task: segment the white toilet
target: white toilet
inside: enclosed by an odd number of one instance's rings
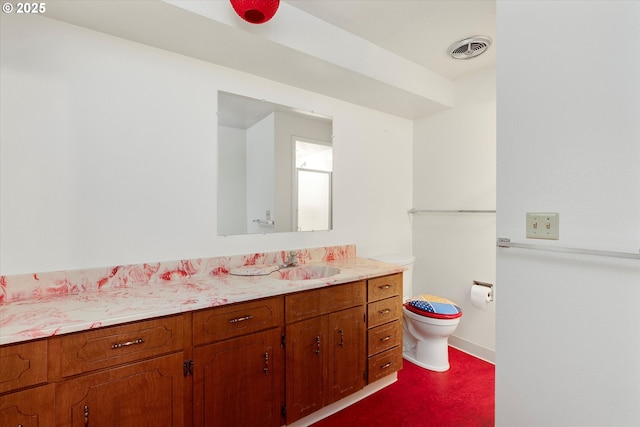
[[[409,361],[426,369],[439,372],[446,371],[450,368],[448,354],[448,338],[456,329],[462,315],[460,307],[443,298],[431,295],[412,296],[412,276],[415,257],[391,254],[371,258],[373,259],[406,267],[403,276],[403,357]]]

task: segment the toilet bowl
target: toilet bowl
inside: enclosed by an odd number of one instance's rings
[[[450,301],[440,297],[428,295],[413,296],[412,277],[414,257],[391,254],[371,258],[373,259],[405,267],[403,275],[403,358],[423,368],[434,371],[441,372],[450,369],[448,354],[448,338],[456,329],[460,321],[462,314],[461,308]]]
[[[447,371],[450,367],[448,353],[448,338],[456,330],[463,312],[458,306],[443,298],[430,295],[422,295],[417,297],[408,299],[403,306],[403,357],[413,363],[426,369],[439,372]]]

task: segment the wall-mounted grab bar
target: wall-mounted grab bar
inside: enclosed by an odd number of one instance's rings
[[[507,238],[497,238],[497,247],[506,248],[518,248],[536,250],[580,254],[586,255],[599,256],[633,259],[640,259],[640,253],[633,253],[609,251],[561,247],[542,245],[512,242]]]
[[[421,213],[496,213],[496,210],[442,210],[428,209],[430,210],[412,208],[407,212],[412,214]]]

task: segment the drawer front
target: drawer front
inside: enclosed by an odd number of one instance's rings
[[[302,292],[285,296],[285,304],[286,322],[289,323],[325,314],[332,312],[365,304],[366,300],[365,281],[359,281],[351,283],[331,286],[319,289]]]
[[[401,346],[391,349],[372,357],[368,361],[368,383],[371,383],[394,372],[399,371],[402,367],[403,360],[402,357],[402,349]]]
[[[376,301],[398,295],[402,296],[402,273],[370,279],[368,281],[368,301],[371,302]]]
[[[402,323],[399,319],[394,321],[368,330],[368,355],[372,356],[379,353],[402,344]]]
[[[196,312],[193,315],[194,345],[200,345],[248,334],[282,325],[283,321],[284,303],[284,297],[275,297],[261,300],[235,304]]]
[[[182,350],[183,344],[183,317],[180,315],[100,329],[52,338],[50,341],[52,354],[60,354],[61,357],[51,361],[51,365],[61,377],[65,377],[113,366],[163,354]]]
[[[368,327],[371,328],[401,318],[401,296],[394,296],[396,297],[388,298],[383,300],[368,304]]]
[[[0,393],[24,387],[46,382],[47,380],[47,342],[43,340],[21,344],[9,345],[0,347]]]

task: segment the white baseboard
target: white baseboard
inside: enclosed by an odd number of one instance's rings
[[[453,335],[449,337],[449,345],[459,350],[469,354],[480,359],[495,365],[495,351],[481,346],[474,343],[458,337]]]

